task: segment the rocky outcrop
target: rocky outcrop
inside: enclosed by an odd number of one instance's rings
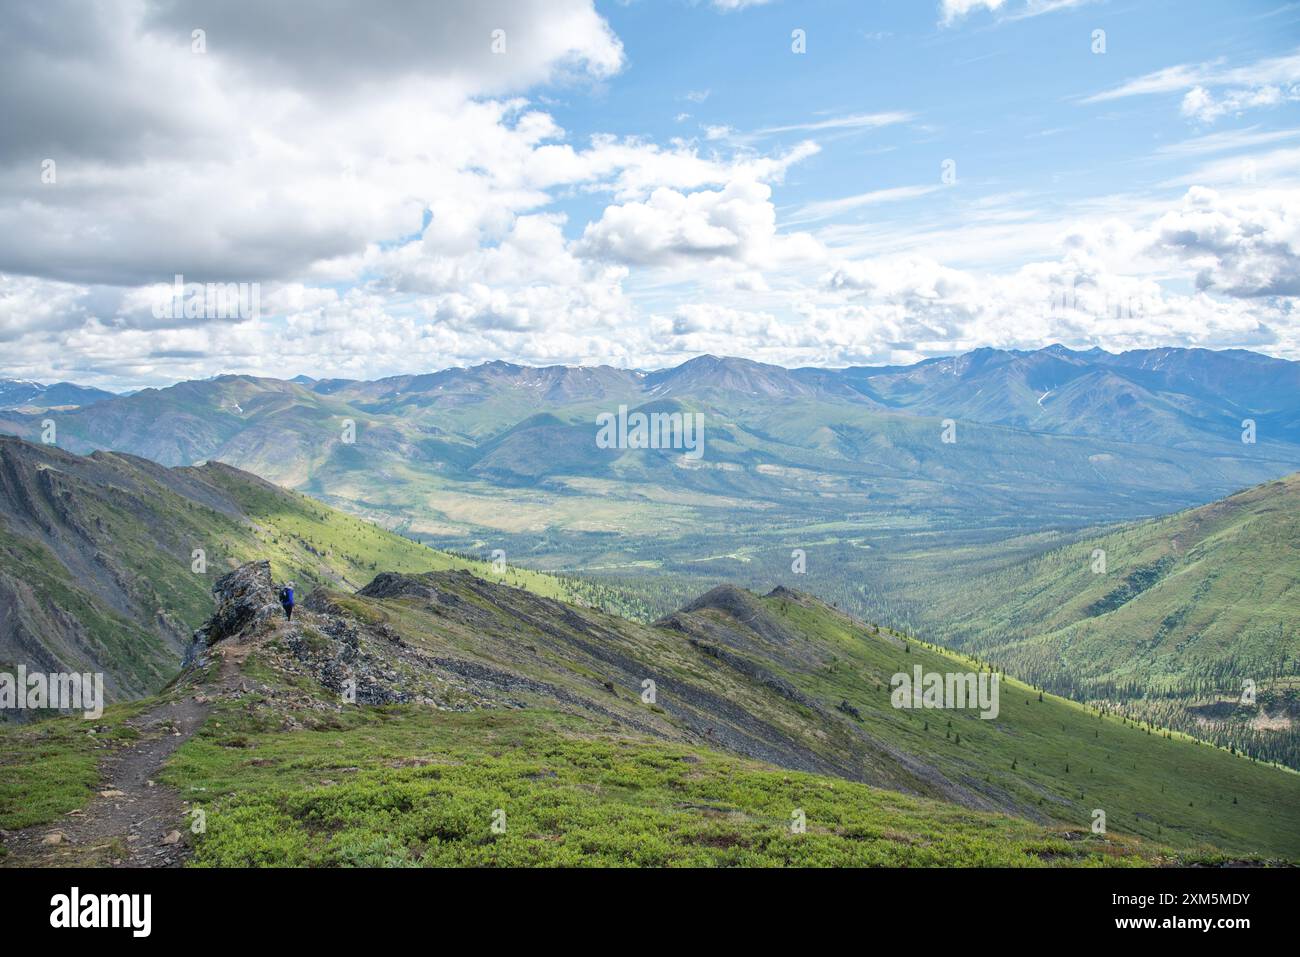
[[[391,572],[382,572],[357,593],[362,597],[379,599],[412,598],[437,602],[440,598],[440,593],[428,576],[403,574]]]
[[[670,621],[674,617],[707,611],[715,611],[731,619],[740,626],[749,641],[755,636],[778,645],[786,645],[798,639],[794,634],[764,608],[756,596],[740,588],[730,585],[720,585],[707,592],[660,623],[680,630],[680,622],[674,623]]]
[[[217,580],[212,589],[216,604],[216,611],[206,623],[194,632],[193,639],[185,657],[186,665],[196,660],[202,651],[223,640],[239,635],[248,637],[258,624],[282,614],[271,573],[269,561],[262,560],[246,564]]]
[[[195,632],[184,662],[191,676],[200,675],[215,655],[225,657],[223,646],[254,646],[260,662],[288,679],[282,687],[261,686],[258,693],[274,698],[294,697],[305,708],[420,703],[446,710],[467,710],[473,707],[525,707],[516,695],[520,690],[546,694],[554,689],[465,661],[430,656],[411,646],[387,623],[377,618],[357,618],[338,594],[321,588],[300,602],[291,621],[285,618],[268,561],[249,562],[218,580],[212,589],[217,608],[207,622]],[[373,595],[424,599],[433,608],[440,602],[460,603],[459,596],[444,594],[424,577],[383,573],[368,587]],[[287,689],[306,676],[329,693],[311,700]]]

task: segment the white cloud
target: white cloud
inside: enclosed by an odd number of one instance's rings
[[[1295,356],[1300,343],[1286,302],[1264,307],[1242,301],[1221,300],[1206,294],[1180,295],[1163,290],[1157,281],[1118,274],[1086,255],[1075,251],[1058,260],[1033,263],[1004,274],[980,274],[950,269],[929,259],[905,257],[839,264],[825,279],[826,297],[808,297],[800,309],[827,345],[835,344],[843,351],[904,361],[982,346],[1002,348],[1036,348],[1052,340],[1083,349],[1097,344],[1112,349],[1151,347],[1175,342],[1212,347],[1252,345]]]
[[[1015,7],[1008,6],[1005,0],[940,0],[940,22],[947,27],[977,10],[987,10],[993,12],[1003,11],[1007,20],[1023,19],[1072,8],[1092,2],[1092,0],[1024,0],[1023,5]]]
[[[792,124],[764,128],[755,131],[754,136],[763,136],[788,132],[803,131],[815,132],[833,130],[856,129],[873,129],[905,123],[914,118],[913,114],[899,111],[887,111],[874,113],[846,115]]]
[[[760,267],[780,265],[791,260],[816,258],[822,254],[819,244],[808,234],[777,235],[770,186],[751,179],[735,179],[720,190],[703,190],[687,193],[667,188],[656,189],[646,201],[607,207],[599,221],[587,225],[578,248],[581,255],[627,264],[661,266],[724,261]]]
[[[1300,191],[1258,190],[1231,196],[1195,187],[1176,205],[1142,226],[1112,218],[1080,222],[1059,234],[1059,258],[1030,263],[1001,273],[955,269],[923,255],[891,255],[835,262],[822,280],[822,295],[807,296],[800,308],[820,335],[853,351],[910,359],[978,346],[1028,349],[1052,340],[1079,347],[1134,348],[1171,344],[1253,348],[1300,358],[1300,330],[1295,323],[1295,296],[1300,293]]]
[[[881,189],[837,199],[808,203],[798,208],[792,217],[787,220],[787,224],[800,224],[835,217],[851,210],[882,203],[893,202],[916,198],[936,192],[944,187],[936,185],[910,186]]]
[[[1190,187],[1200,185],[1224,187],[1255,185],[1277,187],[1300,185],[1300,148],[1284,148],[1261,153],[1248,153],[1227,157],[1209,162],[1157,184],[1162,187]]]
[[[1300,101],[1300,82],[1287,88],[1279,86],[1261,86],[1252,88],[1230,89],[1217,97],[1204,87],[1198,85],[1185,94],[1180,107],[1182,115],[1208,125],[1224,115],[1238,115],[1252,109],[1276,106],[1287,101]]]
[[[271,279],[302,274],[315,263],[361,252],[368,242],[417,233],[424,208],[435,209],[436,227],[450,246],[462,248],[508,223],[510,213],[547,202],[544,164],[536,154],[563,134],[548,117],[518,99],[479,99],[563,76],[604,77],[621,68],[623,49],[589,0],[455,0],[435,5],[381,5],[356,18],[342,3],[296,11],[290,2],[269,5],[240,0],[202,9],[189,2],[157,4],[120,0],[86,9],[54,0],[29,16],[10,17],[0,36],[0,114],[6,115],[6,135],[0,143],[0,269],[74,282],[122,284],[157,282],[177,272],[209,279]],[[207,30],[207,53],[192,53],[189,33],[196,22]],[[491,53],[492,24],[507,29],[508,53]],[[55,183],[41,181],[43,159],[57,163]]]
[[[386,83],[398,76],[417,74],[468,94],[498,94],[517,91],[565,76],[607,77],[619,71],[625,62],[621,43],[590,0],[440,0],[436,3],[365,4],[360,7],[344,3],[319,4],[306,0],[280,0],[271,7],[260,0],[225,0],[217,6],[201,0],[168,0],[164,3],[119,4],[118,16],[144,10],[139,22],[143,31],[165,43],[180,40],[188,53],[191,29],[200,24],[207,33],[208,54],[231,70],[255,75],[298,89],[327,89],[333,91]]]
[[[31,277],[0,274],[0,341],[10,341],[36,331],[51,332],[73,327],[84,321],[86,316],[82,303],[86,290],[73,284],[46,281]]]
[[[1188,192],[1180,208],[1164,214],[1149,231],[1153,250],[1175,257],[1196,272],[1196,287],[1208,291],[1219,291],[1233,297],[1300,296],[1300,190],[1259,190],[1241,198],[1230,198],[1208,188],[1195,187]]]
[[[1005,0],[941,0],[940,7],[941,20],[945,25],[950,24],[966,16],[973,11],[982,9],[992,11],[996,11],[1003,7]]]
[[[1300,137],[1300,129],[1260,130],[1257,126],[1244,129],[1225,131],[1197,136],[1187,140],[1162,146],[1155,151],[1157,156],[1186,156],[1248,149]]]
[[[1263,59],[1248,65],[1228,68],[1222,58],[1197,64],[1182,64],[1163,68],[1130,80],[1118,86],[1084,98],[1083,103],[1102,103],[1134,96],[1183,93],[1180,106],[1182,116],[1206,125],[1226,115],[1238,115],[1250,110],[1275,106],[1284,102],[1300,100],[1300,51]]]

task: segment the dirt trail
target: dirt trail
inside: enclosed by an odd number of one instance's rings
[[[0,860],[0,867],[87,866],[139,867],[181,866],[190,854],[186,808],[179,792],[156,782],[166,760],[202,726],[212,709],[212,698],[235,691],[241,685],[240,672],[251,647],[233,644],[216,652],[221,659],[216,685],[166,703],[128,722],[141,732],[141,738],[131,746],[119,748],[101,762],[98,791],[85,808],[70,813],[57,821],[10,831],[2,840],[9,854]],[[179,832],[179,840],[163,843],[172,832]],[[57,842],[50,843],[51,835],[58,835]]]
[[[85,866],[140,867],[181,866],[191,853],[186,803],[175,789],[157,783],[163,767],[172,754],[203,726],[218,699],[237,700],[249,694],[255,684],[244,677],[243,667],[256,645],[294,635],[300,637],[299,622],[284,622],[266,561],[249,565],[221,579],[213,589],[218,601],[217,612],[197,634],[215,643],[205,651],[217,663],[216,674],[173,690],[161,704],[127,722],[141,733],[139,739],[102,757],[99,768],[99,785],[86,806],[51,822],[0,833],[7,854],[0,858],[0,867]]]
[[[75,866],[165,867],[180,865],[188,855],[186,810],[178,792],[155,782],[164,762],[200,728],[212,708],[207,700],[190,695],[162,705],[130,722],[143,736],[132,745],[116,750],[101,763],[98,791],[84,809],[72,812],[58,821],[9,832],[3,843],[9,852],[0,867]],[[172,843],[162,843],[171,832],[179,832],[180,838]],[[58,843],[46,843],[56,834]]]

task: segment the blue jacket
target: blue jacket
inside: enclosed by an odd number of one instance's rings
[[[283,606],[288,607],[294,606],[294,597],[293,588],[287,586],[282,588],[280,594],[280,601]]]

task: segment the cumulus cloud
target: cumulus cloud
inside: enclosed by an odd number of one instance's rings
[[[32,277],[0,274],[0,341],[11,341],[23,335],[39,331],[52,332],[74,327],[85,320],[86,312],[82,301],[87,291],[73,284],[48,282]]]
[[[1300,190],[1262,190],[1236,200],[1209,188],[1195,187],[1188,192],[1180,207],[1163,215],[1150,230],[1152,249],[1171,255],[1196,271],[1196,285],[1198,289],[1219,291],[1235,297],[1300,296]]]
[[[821,337],[845,350],[904,361],[976,347],[1036,348],[1048,340],[1078,347],[1140,348],[1180,341],[1209,347],[1247,344],[1296,347],[1300,338],[1290,326],[1290,307],[1284,303],[1262,310],[1240,301],[1224,301],[1200,292],[1193,295],[1170,294],[1153,279],[1116,274],[1091,257],[1075,253],[1056,260],[1032,263],[1004,274],[980,274],[947,268],[932,260],[908,257],[839,264],[825,279],[826,296],[804,302],[800,308]]]
[[[993,11],[999,10],[1006,0],[941,0],[940,7],[941,21],[945,24],[950,24],[976,10],[983,9]]]
[[[193,29],[204,29],[210,53],[239,70],[272,77],[298,88],[323,88],[332,91],[417,75],[449,83],[468,94],[516,91],[553,79],[564,71],[603,78],[617,72],[625,61],[621,43],[589,0],[441,0],[437,3],[375,3],[364,6],[364,16],[347,4],[284,0],[271,4],[256,0],[224,0],[219,5],[197,0],[171,0],[146,6],[140,26],[158,39],[177,38],[188,49]]]
[[[357,253],[374,239],[392,239],[420,230],[424,209],[433,209],[447,245],[463,247],[508,222],[508,212],[542,203],[547,169],[533,154],[563,131],[518,99],[481,100],[570,73],[602,78],[622,66],[622,47],[588,0],[460,0],[437,4],[374,4],[359,12],[346,4],[232,2],[216,5],[118,0],[88,7],[57,1],[9,12],[0,39],[0,114],[7,118],[0,147],[0,269],[74,282],[132,284],[160,281],[179,271],[205,280],[267,279],[294,275],[317,262]],[[494,29],[505,29],[505,53],[492,53]],[[193,52],[194,30],[203,30],[204,52]],[[43,178],[45,160],[53,161],[54,177]]]
[[[120,0],[75,17],[56,6],[21,17],[0,36],[0,101],[17,123],[0,148],[0,270],[89,285],[140,285],[167,281],[178,272],[197,281],[347,280],[374,242],[394,243],[419,234],[429,255],[458,255],[499,240],[516,217],[550,205],[556,189],[579,188],[633,201],[662,186],[685,190],[724,184],[736,178],[772,181],[818,148],[802,142],[779,154],[702,155],[689,141],[664,146],[632,137],[597,135],[585,146],[571,144],[551,116],[520,98],[497,95],[578,68],[583,75],[604,76],[622,63],[621,47],[588,1],[416,5],[415,11],[386,4],[350,17],[339,3],[305,13],[287,4],[160,5]],[[191,52],[190,26],[206,31],[206,54]],[[490,53],[490,32],[506,29],[506,54]],[[54,182],[42,181],[42,162],[54,160]]]
[[[666,188],[656,189],[646,201],[607,207],[600,219],[586,227],[578,250],[584,256],[636,265],[670,266],[684,263],[726,261],[746,265],[771,266],[798,259],[820,257],[821,245],[808,233],[778,235],[769,185],[743,178],[729,183],[721,190],[702,190],[688,193]]]
[[[979,345],[1032,346],[1046,340],[1113,347],[1175,342],[1266,347],[1277,354],[1300,356],[1293,314],[1297,271],[1295,194],[1280,190],[1296,150],[1261,155],[1254,170],[1271,191],[1193,190],[1173,208],[1113,204],[1123,215],[1062,225],[976,198],[971,222],[922,217],[906,225],[832,222],[928,195],[939,187],[864,183],[849,195],[777,205],[792,170],[819,153],[815,135],[898,127],[913,118],[903,111],[828,113],[743,135],[729,128],[660,143],[637,135],[570,135],[536,84],[599,84],[624,65],[623,49],[589,0],[452,2],[410,9],[383,2],[359,18],[314,6],[115,0],[82,8],[54,0],[9,11],[0,38],[0,111],[8,120],[0,149],[0,332],[7,375],[134,387],[229,371],[371,377],[505,357],[514,361],[659,366],[698,352],[737,353],[789,364],[895,361]],[[259,282],[262,312],[257,318],[159,318],[151,307],[179,272],[192,282]],[[1256,88],[1220,64],[1180,69],[1134,82],[1133,90],[1206,91],[1188,110],[1223,115],[1235,90]],[[954,18],[983,6],[1006,18],[1063,4],[952,0]],[[1241,164],[1235,156],[1195,171],[1185,185],[1215,185]],[[1203,139],[1190,152],[1220,152],[1283,138]],[[979,262],[1024,263],[1027,248],[1036,262],[992,274],[972,267]],[[764,137],[799,133],[782,150],[755,149]],[[205,30],[206,54],[191,53],[192,30]],[[1286,64],[1274,63],[1262,83],[1278,85]],[[504,29],[504,54],[490,52],[494,29]],[[41,181],[45,158],[57,162],[54,182]]]
[[[1253,190],[1230,195],[1198,186],[1148,224],[1133,224],[1113,218],[1080,222],[1061,231],[1058,256],[997,274],[954,269],[925,256],[886,256],[835,262],[822,279],[822,297],[811,297],[801,308],[820,334],[845,343],[844,325],[860,330],[853,346],[878,353],[891,350],[897,361],[978,346],[1029,348],[1048,340],[1081,347],[1140,348],[1177,342],[1211,347],[1260,347],[1294,357],[1300,347],[1293,297],[1300,293],[1300,190]],[[1192,278],[1190,295],[1162,279]]]

